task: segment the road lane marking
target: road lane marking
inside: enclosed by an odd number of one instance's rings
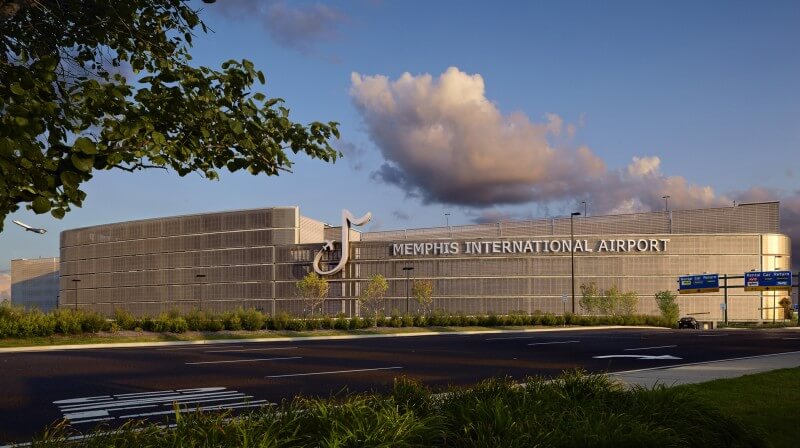
[[[673,348],[678,346],[676,345],[666,345],[664,346],[645,347],[635,348],[631,348],[623,349],[626,351],[650,350],[652,349]]]
[[[110,409],[124,406],[143,405],[153,403],[165,402],[170,403],[174,401],[185,401],[189,399],[200,401],[222,397],[237,396],[239,393],[235,391],[226,391],[222,392],[189,394],[176,394],[155,398],[132,400],[122,400],[76,406],[60,406],[63,412],[71,412],[80,410],[101,409]]]
[[[800,340],[800,338],[794,337],[790,338],[781,338],[784,340]]]
[[[189,347],[167,348],[156,349],[156,351],[170,351],[193,350],[204,349],[223,348],[231,348],[244,347],[241,345],[233,345],[219,344],[215,345],[201,344],[197,344]]]
[[[293,357],[269,358],[247,359],[234,360],[212,361],[190,362],[184,363],[187,365],[195,365],[212,364],[235,363],[266,361],[288,360],[297,359],[302,359],[302,357],[297,356]]]
[[[283,350],[296,349],[299,347],[265,347],[263,348],[237,349],[225,350],[214,350],[204,352],[206,353],[217,353],[238,352],[256,351],[273,350]]]
[[[700,337],[715,337],[730,336],[727,334],[701,334],[697,336]]]
[[[581,341],[576,340],[573,340],[569,341],[564,341],[544,342],[526,344],[529,346],[545,345],[558,344],[578,343]]]
[[[372,368],[362,369],[340,370],[336,371],[314,372],[307,373],[291,374],[275,375],[265,376],[265,378],[280,378],[289,377],[304,376],[323,375],[332,374],[347,373],[351,373],[373,371],[386,370],[401,369],[404,367],[398,366],[393,367]]]
[[[623,354],[618,355],[613,355],[593,356],[593,358],[598,359],[623,358],[634,358],[642,360],[679,360],[683,358],[667,355],[643,355]]]

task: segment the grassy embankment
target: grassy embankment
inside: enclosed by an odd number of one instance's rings
[[[167,429],[152,425],[130,423],[120,431],[97,433],[79,441],[67,442],[69,432],[61,426],[34,441],[33,447],[79,446],[84,447],[322,447],[571,447],[594,446],[621,447],[770,447],[762,431],[700,399],[696,391],[679,388],[636,389],[628,390],[605,377],[568,373],[556,381],[529,379],[520,387],[511,381],[489,380],[469,389],[454,389],[445,394],[437,394],[416,383],[398,379],[389,395],[356,395],[325,400],[296,400],[233,418],[225,414],[179,413],[176,427]]]

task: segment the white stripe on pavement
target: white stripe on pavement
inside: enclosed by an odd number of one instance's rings
[[[623,349],[626,351],[650,350],[652,349],[673,348],[678,346],[676,345],[666,345],[664,346],[645,347],[635,348],[631,348]]]
[[[576,340],[572,340],[570,341],[561,341],[547,342],[543,342],[527,344],[529,346],[545,345],[558,344],[578,343],[581,341]]]
[[[265,378],[278,378],[291,377],[302,376],[323,375],[332,374],[347,373],[351,373],[373,371],[386,370],[401,369],[404,367],[396,366],[394,367],[371,368],[365,369],[358,369],[344,370],[334,371],[316,372],[293,374],[273,375],[269,376],[265,376]]]
[[[196,344],[189,347],[167,348],[156,349],[156,351],[169,351],[192,350],[203,349],[218,348],[230,348],[243,347],[240,345],[231,345],[219,344],[215,345],[205,344]]]
[[[214,350],[204,352],[206,353],[217,353],[238,352],[256,351],[273,350],[283,350],[296,349],[299,347],[264,347],[262,348],[239,349],[223,350]]]
[[[217,364],[228,363],[236,363],[251,362],[266,361],[289,360],[296,359],[300,359],[302,358],[297,356],[295,357],[269,358],[249,359],[232,360],[216,361],[189,362],[185,363],[187,365]]]

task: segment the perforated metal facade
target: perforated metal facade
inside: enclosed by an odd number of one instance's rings
[[[61,305],[74,303],[110,314],[116,308],[126,308],[138,314],[153,314],[175,308],[185,311],[193,307],[218,310],[252,306],[267,312],[285,311],[300,314],[304,303],[297,298],[295,283],[311,270],[310,264],[324,239],[340,239],[340,230],[301,216],[297,207],[288,207],[197,215],[114,224],[63,232],[61,250]],[[387,309],[406,310],[406,282],[403,266],[413,267],[413,277],[433,280],[435,307],[465,313],[507,312],[512,310],[562,312],[562,294],[570,294],[570,253],[498,253],[400,256],[393,253],[394,243],[510,241],[534,238],[570,240],[570,219],[559,218],[522,222],[358,234],[353,230],[350,246],[351,256],[345,270],[330,277],[331,286],[325,312],[353,314],[358,312],[357,300],[362,284],[376,273],[388,278]],[[575,252],[575,285],[594,281],[601,289],[615,286],[640,293],[639,313],[657,313],[653,295],[657,290],[675,290],[678,275],[707,272],[736,275],[751,270],[790,266],[789,238],[778,233],[778,203],[762,203],[723,208],[578,218],[573,221],[576,240],[584,240],[594,248],[604,239],[627,239],[670,240],[664,251]],[[754,319],[771,317],[772,293],[746,293],[740,289],[729,292],[729,318]],[[680,296],[681,313],[707,313],[706,318],[720,318],[721,294]],[[326,253],[322,261],[336,265],[340,252]]]

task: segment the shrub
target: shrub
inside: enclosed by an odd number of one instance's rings
[[[77,316],[80,322],[81,330],[88,333],[96,333],[110,328],[110,323],[103,316],[98,313],[89,311],[78,311]]]
[[[268,324],[270,329],[280,331],[287,329],[291,319],[288,313],[281,311],[271,318]]]
[[[250,308],[246,310],[240,310],[239,315],[242,327],[246,330],[253,331],[264,329],[266,321],[266,318],[263,313],[252,308]]]
[[[82,325],[79,313],[73,310],[59,309],[54,312],[54,316],[56,321],[56,332],[63,334],[79,334],[82,330]]]
[[[242,329],[242,323],[237,312],[233,311],[229,311],[224,313],[221,317],[225,330],[237,331]]]
[[[350,328],[350,323],[346,317],[342,314],[339,314],[333,324],[335,329],[344,330],[348,330],[346,329]]]
[[[114,320],[119,327],[125,330],[134,330],[140,323],[129,311],[122,309],[115,309],[114,314]]]

